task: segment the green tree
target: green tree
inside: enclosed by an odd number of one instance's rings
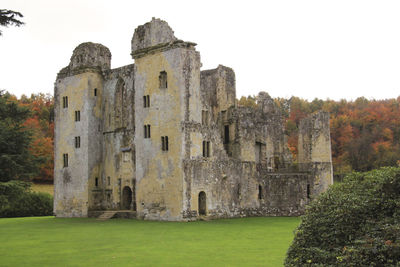
[[[345,177],[344,182],[335,184],[314,200],[308,207],[300,225],[296,231],[294,240],[288,251],[285,266],[399,266],[400,258],[400,167],[386,167],[378,170],[362,173],[353,173]]]
[[[4,9],[0,9],[0,26],[8,27],[9,25],[13,25],[18,27],[24,24],[25,23],[21,21],[17,18],[21,18],[24,16],[20,13],[15,11]],[[2,31],[0,29],[0,36],[2,35]]]
[[[35,157],[32,154],[29,149],[32,137],[31,130],[26,128],[24,125],[25,120],[30,114],[29,109],[18,104],[17,100],[8,93],[4,93],[4,91],[0,91],[0,181],[7,181],[15,179],[25,180],[29,180],[37,174],[41,158]]]

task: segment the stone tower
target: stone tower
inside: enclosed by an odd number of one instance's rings
[[[87,216],[90,199],[89,188],[91,184],[99,183],[99,176],[101,157],[101,148],[100,144],[102,135],[100,129],[102,120],[101,115],[101,98],[103,83],[102,71],[110,68],[111,53],[108,48],[100,44],[90,43],[84,43],[75,48],[69,64],[66,68],[62,69],[58,75],[55,84],[55,138],[54,142],[55,162],[54,174],[55,188],[54,213],[60,217],[78,217]]]
[[[135,143],[136,151],[142,151],[136,155],[137,211],[139,216],[147,219],[170,220],[182,220],[182,215],[185,196],[185,188],[183,166],[183,159],[190,157],[190,151],[191,135],[187,130],[191,122],[201,123],[200,82],[200,55],[195,49],[195,44],[178,40],[171,29],[165,21],[153,18],[152,21],[136,28],[132,41],[132,56],[135,60],[135,79],[134,83],[135,93]],[[201,148],[201,141],[193,140],[194,144]]]
[[[333,184],[333,175],[331,151],[331,145],[329,121],[329,113],[320,111],[320,112],[315,113],[300,121],[298,147],[299,151],[298,156],[298,162],[300,166],[300,169],[313,172],[312,173],[313,180],[311,184],[313,186],[312,193],[313,195],[317,195],[325,191],[329,185]]]

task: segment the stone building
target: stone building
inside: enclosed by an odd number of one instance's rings
[[[77,217],[96,216],[105,211],[112,210],[130,211],[131,216],[144,219],[180,221],[195,220],[202,216],[213,218],[251,216],[295,216],[303,213],[306,204],[312,196],[325,190],[333,182],[328,114],[321,112],[305,119],[300,125],[298,162],[294,163],[287,147],[282,115],[268,94],[259,92],[256,108],[238,106],[236,99],[235,74],[232,69],[221,65],[214,69],[201,71],[200,53],[195,49],[196,44],[179,40],[165,21],[154,18],[149,22],[136,28],[131,42],[134,64],[114,69],[110,68],[111,54],[108,48],[100,44],[84,43],[75,48],[69,64],[58,73],[55,85],[55,184],[54,213],[59,217]]]

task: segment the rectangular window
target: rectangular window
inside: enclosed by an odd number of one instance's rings
[[[161,137],[162,145],[162,151],[168,151],[169,149],[168,145],[169,147],[168,140],[168,136],[163,136]]]
[[[75,137],[75,148],[80,148],[80,136],[76,136],[78,137]]]
[[[108,186],[112,185],[111,184],[110,177],[108,175],[107,180]]]
[[[202,146],[203,150],[203,157],[210,157],[210,142],[208,141],[203,141],[203,146],[202,144],[203,148]]]
[[[75,111],[75,121],[80,121],[80,111]]]
[[[63,108],[68,108],[68,98],[69,97],[65,96],[63,98]]]
[[[95,88],[94,91],[94,96],[97,96],[97,88]]]
[[[225,125],[224,128],[224,144],[228,144],[230,139],[229,134],[229,125]]]
[[[68,167],[68,154],[63,154],[63,167]]]
[[[96,177],[95,180],[95,185],[97,188],[99,184],[98,183],[98,177]]]
[[[144,96],[143,95],[144,108],[150,107],[150,96],[148,95]]]
[[[166,89],[167,87],[167,73],[164,71],[162,71],[161,73],[160,71],[159,80],[160,89]]]
[[[151,125],[144,125],[144,138],[149,138],[151,137],[150,126]]]

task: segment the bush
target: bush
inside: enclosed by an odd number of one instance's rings
[[[53,198],[50,194],[44,193],[30,192],[30,183],[19,181],[15,181],[0,183],[0,217],[16,217],[39,216],[45,216],[52,215],[53,205]]]
[[[350,266],[400,266],[400,168],[389,167],[364,173],[353,173],[347,176],[342,183],[335,184],[313,201],[308,207],[300,225],[296,231],[294,240],[288,251],[285,266],[335,266],[339,265]]]

